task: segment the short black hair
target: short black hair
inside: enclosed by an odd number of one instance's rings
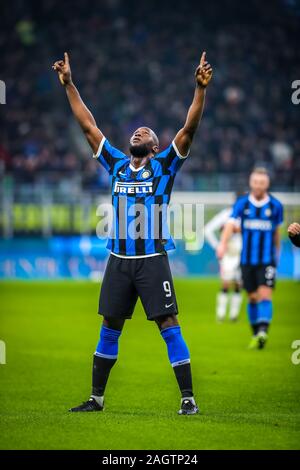
[[[145,126],[144,128],[147,129],[150,133],[152,137],[155,144],[155,145],[159,146],[159,140],[155,132],[150,128]]]

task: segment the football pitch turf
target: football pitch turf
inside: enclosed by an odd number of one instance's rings
[[[0,365],[0,449],[7,449],[214,449],[300,449],[300,366],[292,363],[292,342],[300,338],[300,285],[291,281],[279,281],[274,297],[275,317],[267,347],[264,351],[249,351],[246,347],[251,336],[245,314],[246,304],[244,299],[240,322],[216,324],[214,314],[215,295],[218,288],[218,280],[193,279],[188,280],[176,280],[181,325],[191,353],[195,394],[202,413],[196,416],[178,416],[179,396],[173,372],[167,358],[166,347],[155,324],[147,321],[139,303],[132,320],[127,322],[120,339],[119,360],[112,371],[106,392],[106,409],[103,413],[73,414],[67,412],[68,408],[79,404],[89,396],[91,376],[91,360],[99,335],[100,319],[97,313],[99,285],[88,282],[0,282],[0,339],[6,343],[6,365]]]

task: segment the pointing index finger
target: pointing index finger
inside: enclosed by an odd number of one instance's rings
[[[203,66],[206,59],[206,51],[204,51],[201,56],[200,63],[201,68]]]
[[[67,52],[64,53],[64,58],[65,64],[69,65],[69,57]]]

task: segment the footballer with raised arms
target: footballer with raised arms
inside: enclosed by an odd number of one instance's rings
[[[126,319],[131,318],[138,297],[140,297],[148,320],[155,321],[166,344],[169,359],[174,371],[181,394],[181,403],[179,414],[191,415],[199,412],[193,393],[189,350],[182,335],[177,316],[178,311],[173,282],[168,260],[167,251],[175,248],[166,223],[166,213],[175,177],[188,156],[194,135],[201,119],[205,100],[206,88],[212,77],[212,70],[204,51],[195,72],[195,93],[184,124],[168,147],[161,152],[157,135],[148,127],[141,126],[133,134],[129,143],[129,156],[114,147],[98,127],[93,116],[83,102],[77,89],[73,82],[68,54],[64,53],[64,59],[54,63],[53,67],[65,89],[72,111],[93,151],[93,155],[109,174],[111,178],[112,200],[114,211],[114,230],[108,241],[108,248],[111,252],[106,268],[100,294],[99,311],[103,318],[99,341],[93,358],[92,391],[90,398],[82,404],[71,409],[72,412],[90,412],[103,410],[105,389],[110,372],[117,359],[118,353],[118,342]],[[136,205],[139,215],[136,230],[131,231],[135,221]],[[152,209],[159,207],[159,212]],[[143,236],[137,236],[141,231]]]

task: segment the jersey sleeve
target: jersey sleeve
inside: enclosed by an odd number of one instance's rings
[[[294,236],[289,235],[289,237],[291,241],[295,246],[300,248],[300,234],[298,234]]]
[[[188,157],[189,153],[185,156],[181,155],[173,139],[171,144],[163,151],[157,154],[158,155],[154,158],[161,163],[164,172],[168,171],[172,174],[176,174],[181,167],[184,162]]]
[[[233,206],[229,219],[231,221],[235,222],[242,217],[243,212],[244,208],[244,198],[240,199],[238,199]]]
[[[103,136],[96,154],[93,155],[93,158],[97,159],[100,164],[102,164],[105,169],[111,174],[112,174],[115,166],[120,160],[129,158],[125,154],[111,145],[107,139]]]

